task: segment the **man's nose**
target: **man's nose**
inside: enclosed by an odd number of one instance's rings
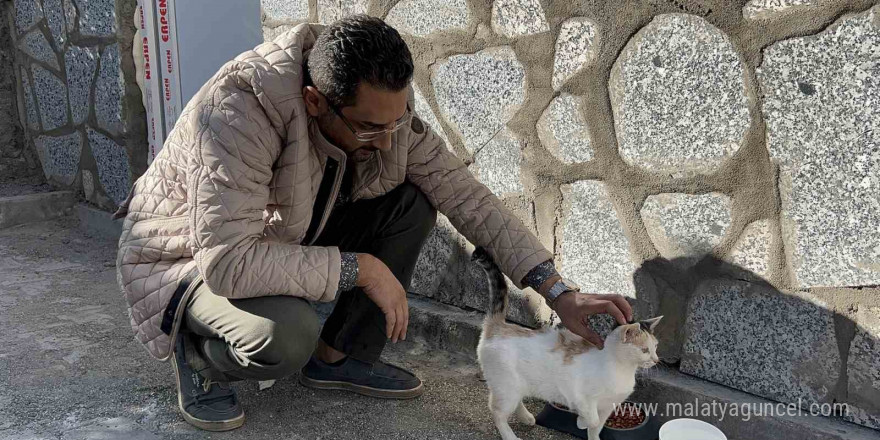
[[[392,145],[391,141],[392,133],[384,133],[373,141],[370,145],[375,148],[382,151],[389,151]]]

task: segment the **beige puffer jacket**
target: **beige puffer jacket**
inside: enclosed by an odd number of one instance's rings
[[[328,142],[309,119],[301,92],[304,54],[314,43],[321,26],[304,24],[235,58],[206,83],[186,107],[164,147],[143,176],[139,178],[117,215],[125,215],[117,260],[119,282],[130,308],[131,324],[138,339],[156,359],[168,360],[184,307],[196,280],[203,280],[214,293],[233,299],[286,294],[318,301],[333,301],[340,277],[340,253],[337,247],[318,247],[303,243],[328,158],[339,161],[330,203],[335,199],[346,162],[344,152]],[[552,256],[516,217],[447,150],[442,140],[415,117],[410,125],[392,135],[392,149],[355,168],[353,199],[379,197],[408,179],[424,192],[432,204],[469,240],[488,249],[506,274],[519,283],[529,270]],[[315,237],[319,235],[330,209],[326,209]]]

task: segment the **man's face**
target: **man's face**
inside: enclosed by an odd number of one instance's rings
[[[326,98],[312,86],[304,87],[304,96],[309,114],[317,119],[320,130],[325,137],[345,152],[350,159],[356,162],[363,162],[369,160],[377,150],[388,151],[391,147],[391,134],[386,133],[370,141],[359,141],[352,129],[360,133],[377,132],[394,127],[399,119],[403,118],[407,108],[408,88],[395,92],[376,88],[362,81],[357,88],[356,101],[354,105],[335,109],[342,114],[342,118],[330,107]]]

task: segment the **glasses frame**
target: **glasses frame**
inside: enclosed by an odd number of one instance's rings
[[[347,127],[354,135],[357,140],[361,142],[369,142],[379,138],[386,134],[392,134],[399,130],[410,122],[413,116],[413,114],[408,104],[404,115],[395,122],[395,126],[391,128],[378,131],[372,131],[364,132],[358,131],[342,113],[341,109],[334,105],[330,105],[331,110],[338,116],[339,116]]]

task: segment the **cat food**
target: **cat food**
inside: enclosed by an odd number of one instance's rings
[[[634,428],[645,422],[645,413],[637,406],[628,402],[624,402],[610,415],[605,424],[606,427],[614,429],[629,429]]]

